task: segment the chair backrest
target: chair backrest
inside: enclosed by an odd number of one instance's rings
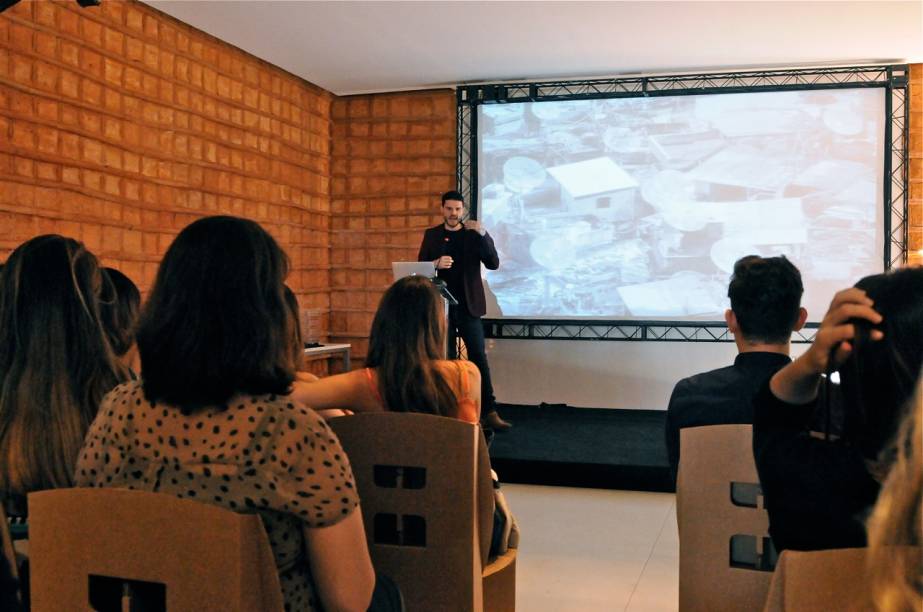
[[[768,516],[764,508],[752,451],[752,425],[718,425],[680,429],[680,459],[677,483],[677,514],[680,550],[679,596],[680,610],[758,610],[764,603],[771,576],[771,543],[768,536]]]
[[[487,558],[492,523],[493,501],[486,448],[479,427],[453,419],[425,414],[381,412],[331,419],[330,425],[337,435],[350,460],[360,496],[370,553],[376,569],[392,577],[400,585],[408,612],[438,610],[482,610],[482,571]]]
[[[32,611],[38,612],[67,609],[89,609],[90,597],[114,590],[128,583],[137,593],[147,593],[156,600],[160,597],[167,610],[282,610],[283,604],[278,574],[265,531],[258,516],[238,514],[225,509],[164,494],[123,489],[79,488],[51,490],[28,495],[31,548],[30,563]]]
[[[764,612],[846,610],[874,610],[866,573],[866,547],[806,552],[787,550],[782,553],[773,576]],[[916,548],[916,554],[920,554],[920,550]]]

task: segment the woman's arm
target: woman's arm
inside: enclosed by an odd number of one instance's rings
[[[319,528],[305,528],[304,532],[311,573],[324,609],[328,611],[366,611],[370,603],[375,584],[375,573],[369,556],[363,522],[361,509],[358,505],[348,517],[332,526]]]
[[[370,387],[364,370],[356,370],[349,372],[320,379],[313,382],[308,382],[297,380],[293,383],[293,391],[289,397],[317,410],[336,408],[348,409],[357,412],[382,410]]]
[[[851,340],[855,337],[855,327],[849,320],[859,318],[878,325],[882,320],[881,315],[872,308],[873,302],[860,288],[851,288],[840,291],[835,295],[810,348],[798,358],[775,374],[770,381],[770,389],[775,397],[790,404],[807,404],[816,398],[822,374],[832,365],[839,366],[846,360],[852,350]],[[884,337],[880,330],[871,330],[870,338],[877,341]]]

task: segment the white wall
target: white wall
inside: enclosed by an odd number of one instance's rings
[[[683,377],[731,364],[737,353],[735,343],[675,342],[575,341],[553,340],[506,340],[487,340],[488,357],[497,401],[514,404],[565,403],[572,406],[602,408],[655,409],[665,410],[674,384]],[[800,355],[808,345],[792,345],[792,356]]]

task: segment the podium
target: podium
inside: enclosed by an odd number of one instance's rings
[[[445,324],[444,336],[443,359],[448,359],[449,351],[449,339],[454,337],[449,328],[449,307],[458,305],[458,301],[450,292],[445,281],[437,277],[430,279],[442,298]]]

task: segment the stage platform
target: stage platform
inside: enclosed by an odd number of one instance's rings
[[[502,482],[648,491],[672,492],[664,436],[665,411],[578,408],[560,404],[522,405],[498,404],[498,411],[502,417],[515,423],[510,431],[496,434],[490,446],[492,464]]]

